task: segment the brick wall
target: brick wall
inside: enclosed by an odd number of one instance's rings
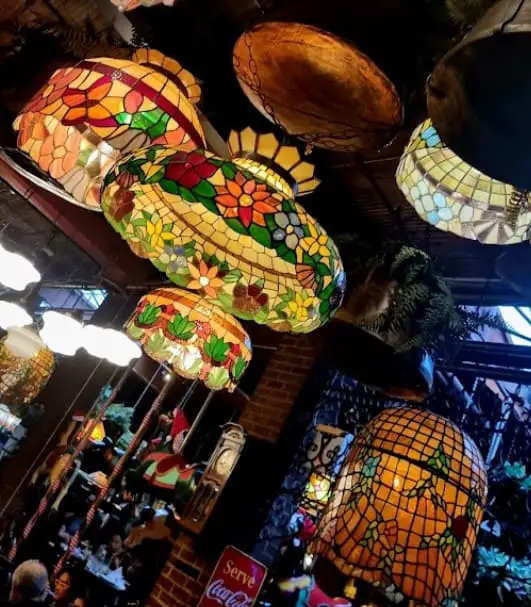
[[[213,568],[214,564],[207,561],[196,554],[194,550],[193,538],[182,532],[175,541],[171,554],[156,583],[154,590],[147,603],[147,607],[196,607]]]
[[[251,436],[270,442],[275,443],[293,406],[295,400],[302,388],[315,362],[317,343],[313,335],[284,335],[274,356],[269,363],[263,376],[254,394],[240,418],[240,422],[246,429]]]
[[[303,335],[299,336],[284,335],[275,354],[269,362],[255,392],[246,407],[239,421],[244,426],[251,437],[270,443],[276,442],[291,411],[296,398],[304,385],[311,370],[314,366],[318,344],[314,336]],[[194,539],[183,532],[177,539],[169,558],[155,585],[154,590],[148,602],[148,607],[196,607],[215,564],[214,559],[209,561],[197,555],[194,549]],[[208,536],[201,541],[208,541]]]

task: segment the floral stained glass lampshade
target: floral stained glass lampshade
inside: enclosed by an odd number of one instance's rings
[[[204,146],[204,137],[194,105],[200,98],[200,88],[192,74],[183,69],[178,62],[152,49],[138,49],[129,60],[105,58],[84,60],[75,66],[57,70],[46,84],[29,102],[15,121],[14,127],[18,132],[17,145],[72,196],[72,202],[93,210],[99,210],[99,191],[102,179],[111,166],[124,154],[150,143],[174,144],[189,150]]]
[[[9,406],[12,411],[16,414],[23,412],[23,407],[31,403],[46,385],[55,367],[55,356],[45,345],[35,332],[27,328],[10,328],[6,337],[0,343],[0,400]]]
[[[529,239],[529,230],[531,223],[530,197],[528,192],[491,178],[469,165],[448,148],[441,140],[430,120],[425,120],[413,133],[400,161],[396,175],[398,186],[408,201],[425,221],[442,230],[451,232],[459,236],[480,241],[485,244],[515,244]]]
[[[378,148],[387,143],[402,120],[401,102],[392,83],[372,60],[354,46],[327,32],[308,25],[290,22],[265,22],[243,33],[236,43],[233,52],[233,62],[235,73],[244,92],[254,106],[267,118],[293,135],[312,145],[345,152],[369,148]]]
[[[400,600],[406,598],[415,605],[442,606],[458,600],[470,563],[487,496],[486,470],[476,445],[452,423],[425,410],[409,409],[388,409],[373,419],[359,435],[338,480],[334,495],[323,518],[311,551],[330,560],[347,576],[361,578]]]
[[[176,284],[199,292],[239,318],[252,320],[280,331],[309,332],[325,323],[340,305],[344,290],[344,271],[336,246],[319,224],[292,199],[298,188],[303,193],[313,190],[318,183],[313,174],[313,167],[301,159],[295,148],[280,146],[272,135],[257,135],[249,129],[239,134],[232,134],[229,141],[234,155],[232,161],[225,161],[204,150],[189,152],[170,146],[146,147],[121,160],[107,176],[102,191],[102,207],[107,219],[129,244],[134,252],[148,258]]]
[[[177,374],[190,379],[200,379],[212,390],[226,389],[233,391],[251,360],[252,352],[249,336],[238,321],[215,305],[203,299],[200,295],[175,288],[157,289],[141,298],[134,314],[127,327],[128,335],[142,344],[145,353],[156,361],[169,364]]]

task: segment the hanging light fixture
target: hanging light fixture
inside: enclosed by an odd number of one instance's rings
[[[234,158],[229,162],[203,150],[187,152],[172,146],[146,147],[122,159],[107,175],[102,190],[102,207],[108,221],[122,236],[136,254],[147,258],[175,284],[197,291],[239,318],[252,320],[280,331],[307,333],[327,322],[341,304],[345,285],[345,276],[337,247],[322,228],[293,198],[299,189],[301,194],[311,192],[319,183],[313,174],[313,166],[303,161],[296,148],[280,145],[273,135],[258,135],[249,128],[240,133],[232,133],[228,141]]]
[[[226,389],[233,391],[251,360],[252,351],[249,336],[239,322],[217,306],[207,301],[197,294],[174,288],[157,289],[142,297],[139,302],[136,310],[127,327],[127,335],[141,343],[145,353],[156,361],[169,364],[177,374],[190,379],[200,379],[212,390]]]
[[[17,328],[13,327],[8,329],[7,335],[0,343],[0,399],[16,413],[23,413],[22,408],[32,402],[44,387],[52,374],[55,366],[55,357],[35,332],[27,328]]]
[[[33,324],[33,318],[18,304],[11,302],[0,300],[0,328],[7,330],[11,328],[23,327]]]
[[[341,473],[332,499],[322,519],[318,533],[310,548],[311,552],[329,559],[344,575],[363,579],[399,601],[407,599],[416,605],[439,606],[458,601],[471,560],[487,496],[487,477],[484,464],[476,445],[452,423],[425,410],[391,408],[376,416],[360,433]]]
[[[71,201],[90,210],[99,210],[99,192],[102,179],[109,168],[124,154],[150,143],[178,145],[189,151],[205,144],[204,137],[194,105],[199,99],[201,91],[194,77],[174,60],[153,49],[138,49],[129,60],[105,58],[84,60],[75,66],[57,70],[43,88],[34,96],[14,122],[14,128],[18,133],[17,146],[72,195]]]
[[[42,314],[43,325],[39,333],[41,338],[46,345],[54,352],[69,356],[75,355],[77,351],[83,344],[83,325],[72,317],[55,311],[47,311]]]
[[[529,240],[531,221],[530,197],[529,192],[490,178],[465,162],[443,143],[430,120],[426,120],[417,127],[402,155],[396,174],[397,186],[422,219],[441,230],[451,232],[459,236],[480,241],[484,244],[514,244]]]
[[[9,288],[19,291],[26,289],[29,284],[40,281],[41,275],[34,265],[20,254],[7,251],[0,243],[0,283]]]
[[[289,134],[297,137],[311,145],[346,152],[369,148],[379,148],[390,140],[402,121],[401,103],[394,86],[374,62],[357,48],[332,34],[312,26],[298,23],[273,21],[262,23],[243,33],[236,43],[233,52],[233,65],[239,84],[253,105],[270,121],[280,126]]]
[[[109,362],[118,366],[126,366],[133,360],[142,356],[142,351],[138,344],[133,341],[126,335],[120,331],[114,329],[104,328],[93,325],[87,325],[83,327],[82,345],[90,355],[108,360]]]

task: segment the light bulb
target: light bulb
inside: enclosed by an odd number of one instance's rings
[[[30,315],[20,305],[10,302],[0,300],[0,327],[6,330],[15,327],[23,327],[32,324],[33,321]]]
[[[0,246],[0,282],[7,287],[19,291],[24,290],[29,284],[40,281],[41,275],[32,263],[21,255],[7,251],[1,244]]]
[[[118,366],[126,366],[133,360],[140,357],[142,353],[140,346],[123,333],[114,329],[104,328],[93,325],[88,325],[83,328],[83,346],[89,354],[101,358],[106,358],[109,362]]]
[[[66,355],[74,355],[83,344],[83,325],[72,317],[53,311],[48,311],[43,314],[42,318],[44,323],[39,333],[41,338],[52,351]]]

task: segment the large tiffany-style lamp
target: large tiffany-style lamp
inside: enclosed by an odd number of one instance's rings
[[[122,159],[106,177],[102,191],[102,207],[107,219],[129,244],[135,253],[148,258],[177,285],[197,291],[239,318],[252,320],[280,331],[309,332],[326,322],[341,304],[344,288],[344,272],[337,248],[322,228],[293,198],[298,190],[302,194],[313,190],[318,183],[313,174],[313,167],[302,160],[296,148],[281,146],[272,135],[257,135],[249,129],[230,137],[230,147],[234,156],[229,162],[203,150],[187,151],[169,145],[146,147]]]
[[[173,144],[191,150],[206,143],[194,105],[200,98],[200,88],[193,76],[176,61],[153,49],[138,49],[129,60],[106,58],[84,60],[75,66],[57,70],[46,84],[29,102],[15,121],[14,127],[18,132],[17,146],[29,155],[34,162],[60,184],[72,197],[71,201],[92,210],[99,210],[99,191],[102,178],[110,167],[124,154],[150,143]]]
[[[415,209],[421,218],[439,229],[451,232],[459,236],[480,241],[485,244],[515,244],[529,239],[529,229],[531,225],[531,211],[529,205],[529,193],[489,177],[465,162],[443,143],[430,120],[425,120],[413,133],[400,161],[396,175],[397,184],[408,201]]]
[[[487,476],[481,456],[475,444],[452,423],[425,410],[393,408],[380,413],[360,433],[341,473],[335,493],[321,522],[319,533],[310,550],[332,561],[343,574],[365,580],[398,600],[409,599],[410,605],[445,606],[459,599],[473,551],[487,496]]]

